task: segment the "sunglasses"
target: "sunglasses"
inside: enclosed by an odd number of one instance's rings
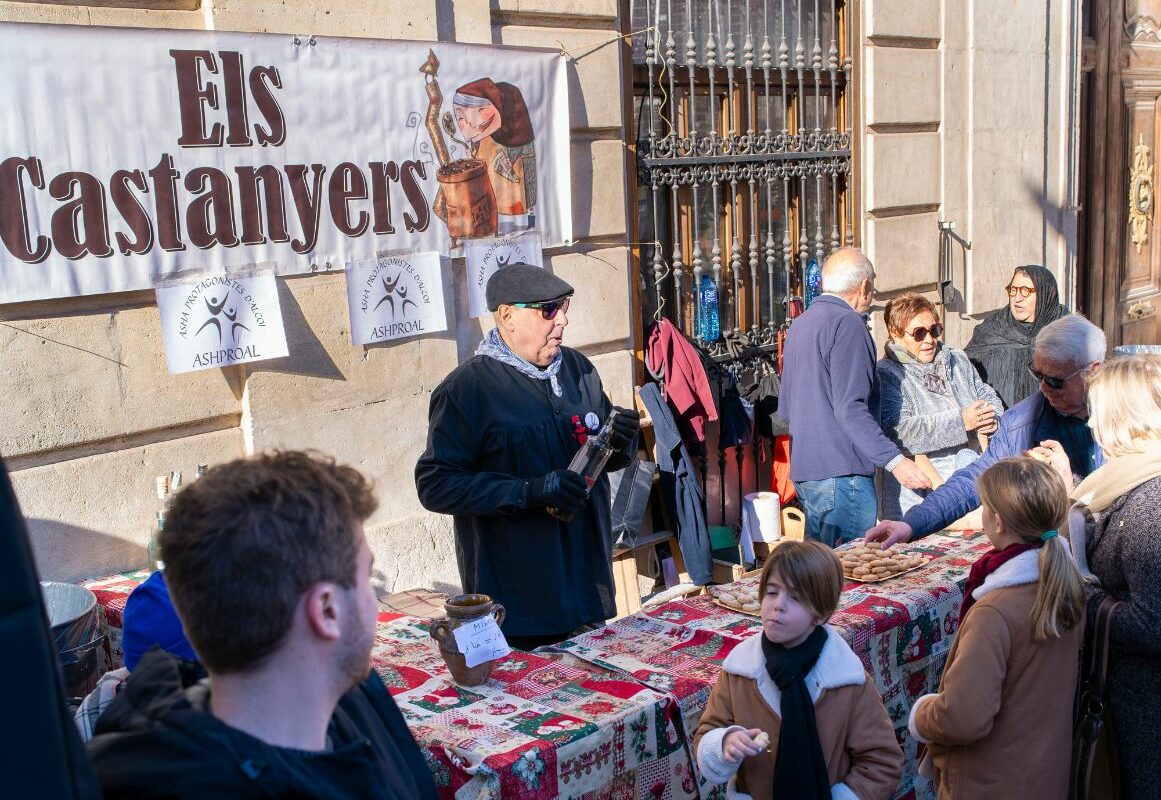
[[[1022,298],[1027,298],[1035,293],[1036,291],[1034,287],[1022,286],[1015,286],[1009,285],[1005,287],[1008,297],[1014,297],[1018,296]]]
[[[918,327],[908,333],[916,342],[920,342],[924,341],[929,333],[935,339],[941,337],[944,331],[943,325],[939,323],[934,323],[930,328]]]
[[[512,303],[513,307],[524,308],[530,308],[539,310],[542,318],[547,321],[554,319],[559,312],[567,312],[570,302],[571,297],[567,297],[561,300],[546,302],[518,303]]]
[[[1087,369],[1087,366],[1081,367],[1066,376],[1060,377],[1048,376],[1036,371],[1030,363],[1027,367],[1028,373],[1039,382],[1042,382],[1049,387],[1055,390],[1061,389],[1067,381]]]

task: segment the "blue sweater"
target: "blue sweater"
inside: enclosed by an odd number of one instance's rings
[[[882,431],[877,420],[877,380],[874,344],[863,318],[843,298],[823,294],[813,301],[809,309],[790,326],[783,355],[782,386],[779,401],[779,415],[789,423],[791,438],[791,480],[810,481],[852,475],[872,476],[876,467],[889,468],[902,457],[899,449]]]
[[[1105,462],[1104,455],[1092,440],[1091,431],[1085,426],[1078,426],[1073,418],[1064,417],[1054,410],[1041,393],[1037,391],[1005,412],[983,455],[972,463],[958,470],[941,486],[926,497],[924,501],[908,510],[902,520],[913,528],[913,539],[941,529],[981,505],[975,483],[980,474],[992,464],[1002,459],[1019,456],[1045,439],[1061,440],[1069,453],[1074,478],[1083,478]]]

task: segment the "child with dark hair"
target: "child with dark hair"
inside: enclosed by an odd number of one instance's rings
[[[693,740],[701,774],[714,783],[727,783],[730,800],[758,798],[785,800],[872,800],[891,797],[902,774],[902,755],[882,699],[853,650],[826,622],[837,608],[844,579],[842,566],[832,550],[817,541],[788,541],[773,550],[760,576],[762,633],[743,642],[727,656]]]

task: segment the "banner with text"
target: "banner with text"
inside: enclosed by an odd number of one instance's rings
[[[465,244],[465,262],[468,278],[469,312],[471,317],[476,318],[488,315],[486,296],[487,281],[496,270],[508,264],[526,263],[539,267],[543,267],[542,241],[538,232],[528,232],[519,235],[495,239],[473,240]]]
[[[0,23],[0,228],[0,303],[151,288],[157,281],[195,265],[225,272],[271,261],[279,274],[331,269],[385,251],[462,253],[465,241],[506,236],[536,228],[550,247],[571,241],[568,97],[564,59],[555,51],[488,46],[257,34]]]
[[[288,356],[288,351],[275,276],[272,268],[238,275],[213,274],[168,281],[157,286],[156,293],[169,373],[175,374]]]
[[[444,331],[448,328],[443,290],[440,254],[435,251],[410,255],[395,255],[361,260],[350,264],[347,271],[347,291],[352,341],[356,344],[366,344],[410,337]]]

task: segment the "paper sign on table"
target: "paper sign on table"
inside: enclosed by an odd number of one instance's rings
[[[458,649],[464,655],[467,667],[471,668],[488,661],[498,659],[508,655],[512,651],[495,620],[490,614],[456,628],[453,631]]]
[[[472,318],[483,317],[490,313],[487,308],[486,295],[487,281],[496,270],[505,265],[521,263],[542,267],[543,263],[541,236],[536,230],[518,235],[500,238],[469,240],[463,245],[468,278],[469,302],[469,313]]]
[[[439,253],[423,252],[406,255],[393,255],[350,262],[347,271],[347,289],[352,341],[357,345],[410,337],[445,331],[447,327]]]
[[[203,274],[159,283],[155,289],[169,373],[175,374],[287,356],[288,352],[274,271],[269,269],[232,274]]]

